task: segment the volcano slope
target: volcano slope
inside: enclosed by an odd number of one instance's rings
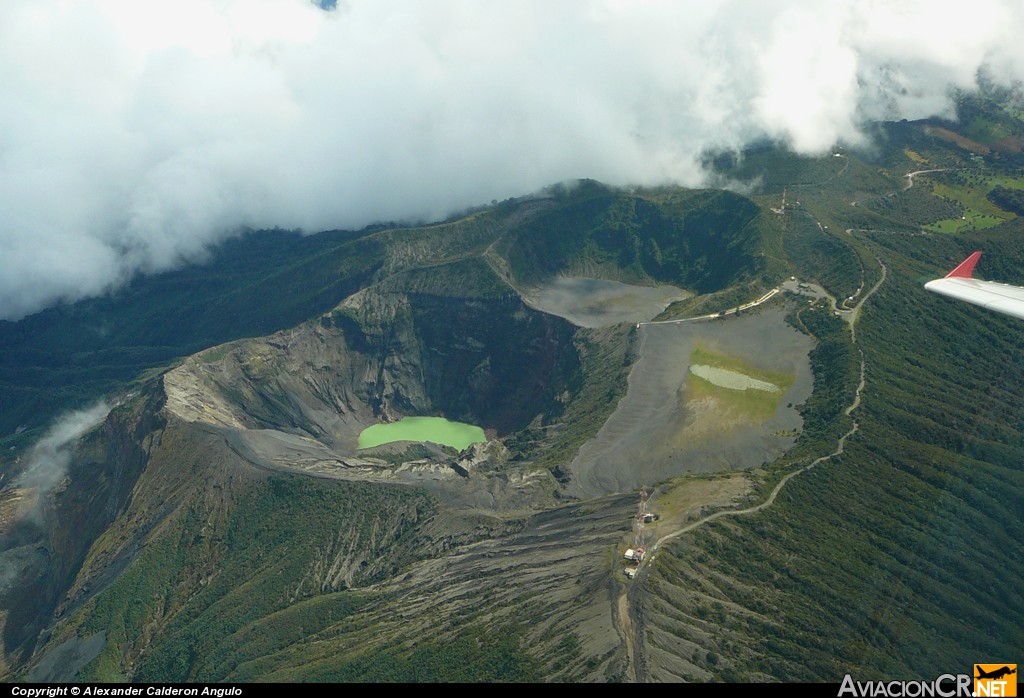
[[[812,357],[816,389],[803,410],[804,430],[795,448],[770,467],[778,475],[833,451],[837,438],[853,425],[842,417],[842,405],[851,405],[861,359],[865,382],[859,408],[851,414],[859,428],[846,442],[843,453],[790,480],[772,506],[755,515],[722,518],[667,543],[630,597],[638,636],[637,673],[640,680],[812,680],[930,678],[944,672],[967,673],[976,656],[1019,656],[1024,649],[1024,598],[1016,581],[1024,571],[1024,468],[1024,363],[1020,360],[1024,331],[1022,323],[929,297],[921,285],[980,248],[990,262],[978,275],[1024,284],[1024,230],[1021,220],[1002,210],[1003,223],[989,227],[962,226],[958,235],[934,235],[924,228],[969,218],[965,202],[1008,180],[1021,186],[1020,159],[1008,152],[976,160],[968,152],[931,133],[931,122],[885,125],[886,148],[861,161],[855,154],[807,160],[768,149],[749,154],[739,167],[762,183],[758,200],[776,206],[784,191],[801,203],[786,214],[785,250],[800,278],[816,278],[840,299],[864,293],[879,281],[884,263],[886,279],[861,310],[854,346],[845,324],[823,309],[800,312],[799,322],[818,338]],[[960,133],[997,123],[1018,138],[1024,137],[1024,121],[1000,102],[971,99],[961,103],[961,122],[941,125]],[[907,192],[905,172],[935,167],[956,168],[945,189],[919,177]]]
[[[627,195],[586,182],[539,198],[509,202],[437,227],[368,231],[297,265],[303,274],[344,257],[338,289],[358,285],[327,311],[290,329],[212,347],[133,384],[104,422],[83,437],[64,478],[53,490],[28,492],[18,471],[31,466],[29,453],[5,461],[3,652],[12,676],[31,679],[435,679],[492,680],[522,678],[605,679],[624,675],[624,652],[611,605],[614,547],[628,531],[635,497],[616,494],[582,503],[560,504],[563,457],[596,433],[625,389],[633,345],[632,324],[585,328],[522,301],[562,277],[598,278],[638,287],[674,285],[704,293],[743,284],[754,294],[775,273],[759,253],[776,234],[753,202],[731,193],[670,190]],[[435,446],[401,445],[362,451],[355,448],[359,430],[378,421],[423,413],[480,424],[492,440],[458,456]],[[268,275],[267,296],[291,280],[288,270]],[[645,319],[679,295],[674,291],[630,321]],[[19,503],[33,497],[42,504],[29,517]],[[344,255],[368,250],[361,268]]]
[[[581,494],[596,494],[611,491],[629,491],[673,476],[756,467],[772,461],[793,444],[802,421],[794,406],[803,403],[811,393],[812,380],[808,357],[812,340],[785,323],[782,309],[774,309],[726,321],[652,324],[640,325],[638,355],[629,376],[626,395],[595,437],[584,444],[568,467],[573,474],[575,490]],[[786,389],[770,384],[776,393],[763,395],[769,403],[766,410],[748,394],[755,391],[720,389],[692,374],[694,367],[704,365],[693,357],[712,355],[735,357],[734,363],[756,365],[791,383]],[[714,345],[716,353],[705,350]]]
[[[1020,512],[1024,510],[1024,444],[1020,408],[1024,379],[1019,361],[1008,361],[1024,342],[1020,325],[926,298],[920,282],[929,269],[962,257],[957,241],[888,232],[864,234],[863,240],[889,267],[889,278],[869,302],[856,333],[866,367],[863,400],[853,416],[859,427],[840,455],[790,480],[771,507],[755,515],[720,519],[668,543],[657,555],[650,572],[631,593],[640,641],[638,672],[642,681],[836,680],[849,673],[858,678],[927,677],[971,664],[975,655],[1013,655],[1023,649],[1019,625],[1024,613],[1016,579],[1024,561]],[[848,333],[839,320],[825,316],[812,321],[833,368],[855,366],[861,354],[841,351]],[[1019,257],[1019,229],[986,234],[985,247]],[[800,466],[813,460],[799,446],[769,470],[789,460]],[[805,411],[805,434],[813,433],[820,416]],[[836,382],[850,400],[855,380]],[[820,376],[824,354],[811,355]]]
[[[1014,580],[1024,574],[1020,522],[1024,375],[1012,357],[1024,341],[1019,324],[925,295],[919,285],[981,245],[992,255],[980,273],[1020,283],[1024,259],[1019,221],[954,237],[922,236],[917,214],[945,215],[953,204],[920,200],[899,209],[905,172],[935,165],[973,166],[974,161],[917,124],[889,126],[883,154],[801,159],[768,148],[747,154],[728,175],[758,178],[753,199],[713,192],[614,193],[589,183],[539,199],[510,201],[454,222],[424,229],[367,231],[293,265],[327,298],[309,320],[217,338],[239,340],[184,359],[173,372],[146,376],[97,429],[84,436],[66,478],[48,494],[17,485],[28,454],[16,449],[32,430],[4,437],[2,509],[4,655],[11,678],[389,680],[819,680],[930,677],[987,657],[1019,656],[1024,612]],[[795,299],[765,306],[810,338],[814,390],[799,409],[802,425],[793,446],[768,466],[674,478],[658,486],[651,501],[661,536],[724,509],[749,510],[787,475],[835,450],[838,437],[859,425],[842,454],[788,480],[772,505],[751,516],[720,518],[666,542],[631,586],[620,572],[639,498],[631,492],[584,496],[570,464],[616,412],[641,346],[635,324],[581,328],[530,307],[557,278],[591,278],[649,286],[670,285],[695,294],[670,304],[663,317],[712,313],[748,302],[789,274],[820,283],[837,299],[856,298],[881,280],[881,259],[889,274],[861,311],[856,337],[827,304]],[[402,416],[422,407],[484,426],[493,438],[486,450],[458,459],[413,445],[353,454],[348,440],[362,422]],[[684,353],[686,361],[782,386],[787,369],[708,340]],[[467,385],[452,395],[426,374],[432,358],[474,352]],[[508,383],[491,357],[500,349],[551,383],[533,386]],[[474,410],[479,396],[529,390],[531,403]],[[452,304],[491,309],[461,326],[446,309]],[[260,294],[278,309],[284,302],[273,286],[292,277],[280,269]],[[688,373],[685,381],[729,405],[722,387],[702,385]],[[539,362],[540,348],[563,336],[555,361]],[[865,384],[859,409],[847,415],[863,364]],[[786,214],[769,214],[785,190],[790,196]],[[362,266],[345,255],[356,245],[368,253]],[[23,515],[33,498],[45,504],[34,518]],[[30,388],[42,380],[35,374],[13,376]],[[514,348],[498,325],[517,326]],[[20,335],[32,341],[47,334],[37,327]],[[917,178],[912,196],[924,196],[924,178]]]

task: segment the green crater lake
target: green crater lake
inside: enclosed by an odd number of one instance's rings
[[[461,451],[473,443],[487,441],[483,429],[473,425],[450,421],[440,417],[406,417],[396,422],[373,425],[363,430],[358,437],[358,448],[363,449],[398,441],[431,442],[452,447]]]

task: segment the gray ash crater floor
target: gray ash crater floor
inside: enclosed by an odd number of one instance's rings
[[[630,285],[615,281],[582,277],[558,277],[548,284],[528,294],[524,298],[528,305],[538,310],[564,318],[578,326],[589,328],[605,327],[625,322],[640,322],[649,320],[667,307],[672,302],[693,295],[674,286],[664,285],[653,287]]]
[[[786,324],[784,309],[770,309],[755,314],[716,321],[641,326],[639,356],[629,375],[627,393],[595,437],[584,444],[569,467],[574,480],[569,486],[571,493],[584,496],[615,492],[624,492],[674,476],[755,467],[780,455],[795,442],[795,433],[803,424],[795,408],[808,398],[813,386],[808,355],[814,341]],[[796,378],[790,388],[784,393],[774,414],[763,422],[726,417],[701,400],[687,400],[686,389],[691,355],[697,342],[718,352],[736,357],[761,370],[791,374]]]

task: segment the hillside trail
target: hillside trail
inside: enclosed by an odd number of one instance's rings
[[[849,312],[842,315],[849,325],[851,333],[851,343],[856,345],[856,322],[866,301],[879,289],[886,280],[888,269],[882,260],[876,257],[881,270],[881,274],[879,279],[873,287],[860,300]],[[863,374],[863,357],[862,359],[862,376]],[[859,391],[858,393],[858,405],[859,403]],[[850,414],[848,410],[846,414]]]
[[[664,320],[655,320],[639,322],[636,325],[637,328],[650,325],[675,324],[707,320],[720,319],[725,316],[734,315],[762,304],[766,302],[782,291],[782,287],[776,287],[768,291],[756,300],[720,312],[687,318],[683,318]]]
[[[903,190],[905,191],[911,189],[914,185],[914,177],[918,175],[930,173],[943,172],[950,171],[950,168],[937,168],[935,169],[927,169],[919,170],[907,173],[904,177],[908,180],[907,184]]]
[[[719,510],[658,538],[649,549],[634,578],[634,583],[624,586],[617,605],[619,629],[626,645],[627,661],[627,676],[637,683],[646,682],[647,676],[638,657],[640,653],[640,635],[629,611],[629,595],[646,571],[649,563],[654,561],[657,552],[664,543],[693,531],[705,525],[726,517],[737,517],[758,513],[772,506],[787,483],[797,476],[843,453],[847,439],[858,431],[860,423],[854,420],[851,428],[838,439],[836,449],[831,453],[819,457],[810,463],[785,475],[761,503],[744,509]],[[887,267],[878,259],[881,269],[881,278],[860,300],[852,311],[845,317],[851,328],[851,343],[856,345],[855,322],[863,305],[882,285],[886,279]],[[849,417],[860,405],[865,384],[865,363],[863,351],[860,351],[860,377],[851,404],[844,409],[844,414]],[[835,301],[831,299],[833,310]]]

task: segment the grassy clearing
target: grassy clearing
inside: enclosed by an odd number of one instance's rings
[[[757,390],[737,390],[720,387],[690,373],[687,383],[687,396],[689,402],[698,402],[707,398],[714,398],[725,410],[739,412],[756,422],[761,422],[769,418],[775,411],[778,406],[781,396],[781,392],[773,393]]]
[[[924,226],[929,231],[942,233],[953,233],[990,228],[1015,218],[1014,214],[1003,210],[987,199],[988,193],[997,186],[1018,189],[1024,188],[1024,179],[1005,176],[960,178],[955,183],[941,182],[935,183],[932,191],[934,196],[954,201],[963,208],[961,219],[946,219]]]
[[[963,218],[943,220],[923,227],[932,232],[954,234],[967,231],[990,228],[1005,222],[1007,219],[990,216],[970,208],[965,208]]]
[[[975,119],[963,129],[964,135],[973,140],[987,146],[991,146],[1007,136],[1013,134],[1003,125],[995,122],[990,119],[980,117]]]
[[[224,344],[207,350],[200,353],[195,356],[195,361],[200,364],[206,364],[215,363],[221,361],[234,347],[230,344]]]
[[[926,164],[927,160],[919,154],[913,150],[909,148],[904,148],[903,152],[908,158],[916,163],[921,164]]]
[[[929,134],[977,154],[988,154],[991,150],[986,146],[961,134],[946,128],[933,126],[928,129]]]
[[[996,186],[996,182],[986,179],[967,180],[967,183],[957,183],[953,184],[937,182],[933,188],[933,195],[955,200],[967,209],[972,209],[981,215],[1009,220],[1013,216],[999,208],[985,197]]]
[[[998,176],[988,178],[989,191],[996,186],[1002,186],[1006,188],[1016,189],[1020,189],[1024,190],[1024,177]]]
[[[739,372],[754,378],[776,384],[784,389],[793,383],[793,376],[789,374],[769,371],[755,367],[738,358],[712,351],[700,342],[696,346],[691,356],[691,363],[704,364],[718,368]]]
[[[692,476],[675,480],[665,492],[660,491],[649,501],[649,510],[659,516],[658,521],[647,526],[647,540],[652,541],[663,535],[673,531],[700,515],[702,510],[726,506],[737,499],[751,493],[751,479],[745,472],[724,472],[707,475]]]
[[[689,374],[686,393],[688,401],[699,401],[706,398],[713,398],[727,410],[733,410],[747,416],[756,421],[763,421],[774,414],[784,393],[794,383],[795,375],[769,371],[757,368],[737,358],[711,351],[706,347],[698,344],[691,355],[690,360],[691,365],[701,364],[742,374],[747,377],[773,384],[779,388],[778,392],[750,389],[736,389],[719,386],[692,373]]]

